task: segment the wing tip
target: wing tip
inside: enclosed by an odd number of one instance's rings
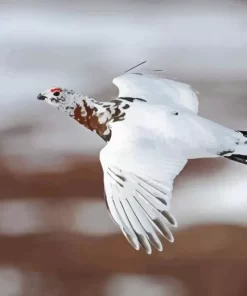
[[[170,225],[176,228],[178,227],[178,224],[176,219],[170,212],[166,211],[162,211],[161,213],[162,215],[167,221]]]
[[[124,235],[127,240],[132,246],[135,250],[139,251],[140,249],[140,243],[136,237],[134,237],[127,233],[127,231],[123,228],[121,228],[122,231]]]

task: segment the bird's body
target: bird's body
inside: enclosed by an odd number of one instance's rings
[[[156,150],[161,149],[164,155],[179,155],[184,156],[188,159],[198,158],[213,157],[219,156],[222,152],[236,149],[236,143],[243,143],[247,140],[244,136],[230,129],[224,127],[214,122],[199,116],[188,110],[176,108],[172,108],[162,105],[152,105],[140,102],[135,102],[129,109],[124,121],[116,122],[111,124],[112,138],[106,148],[112,145],[115,147],[123,145],[126,146],[128,142],[132,143],[135,141],[143,149],[148,148]]]
[[[102,137],[107,143],[100,153],[100,158],[104,174],[105,196],[107,205],[113,219],[123,232],[130,243],[138,250],[141,244],[149,254],[151,251],[150,241],[158,250],[162,250],[162,245],[156,232],[163,234],[168,240],[173,241],[173,237],[168,227],[177,225],[176,221],[170,212],[170,204],[174,179],[181,171],[189,159],[209,157],[213,158],[223,156],[246,164],[247,145],[245,132],[234,131],[197,115],[198,109],[198,102],[196,92],[188,85],[150,75],[139,74],[126,74],[117,78],[113,82],[120,88],[119,97],[111,102],[98,102],[75,92],[57,88],[49,90],[40,95],[38,99],[44,99],[66,112],[79,122]]]

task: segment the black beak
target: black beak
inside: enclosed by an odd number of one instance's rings
[[[47,97],[41,94],[39,94],[37,98],[39,100],[45,100]]]

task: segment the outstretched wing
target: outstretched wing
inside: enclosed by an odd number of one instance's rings
[[[198,113],[198,101],[197,92],[189,85],[184,83],[178,82],[172,80],[166,79],[159,75],[160,72],[150,72],[149,74],[143,73],[128,73],[120,76],[113,79],[113,83],[118,87],[119,91],[119,97],[125,97],[140,98],[146,101],[151,104],[164,104],[170,106],[175,106],[189,109],[195,113]]]
[[[105,197],[108,209],[113,219],[120,228],[127,239],[134,248],[139,250],[140,244],[149,255],[152,251],[150,242],[160,251],[163,249],[162,244],[156,232],[161,234],[172,243],[175,240],[168,226],[177,226],[176,220],[170,212],[170,201],[172,196],[173,180],[183,168],[188,160],[180,158],[166,159],[158,159],[154,158],[139,165],[140,164],[134,155],[128,155],[128,161],[124,158],[120,158],[119,150],[111,157],[107,152],[107,146],[101,151],[100,158],[104,173],[104,179]]]

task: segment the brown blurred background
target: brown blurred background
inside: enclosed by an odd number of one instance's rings
[[[200,92],[200,114],[234,129],[247,130],[247,1],[200,1],[124,0],[120,1],[102,0],[23,1],[0,0],[0,193],[0,296],[7,296],[107,296],[148,295],[157,296],[214,296],[247,295],[247,166],[224,160],[191,160],[176,181],[173,202],[173,211],[179,222],[174,244],[164,243],[165,247],[162,253],[155,252],[150,256],[132,249],[109,217],[103,199],[103,188],[102,175],[98,154],[104,143],[94,134],[87,131],[58,111],[36,100],[37,93],[49,87],[58,86],[71,88],[101,100],[109,100],[117,96],[117,89],[110,83],[113,78],[144,59],[150,62],[143,69],[164,69],[168,77],[189,83]]]

